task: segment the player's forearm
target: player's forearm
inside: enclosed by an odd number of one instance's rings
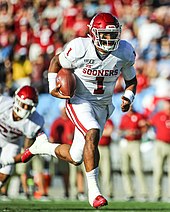
[[[130,102],[131,103],[132,103],[135,97],[137,84],[137,80],[135,76],[132,80],[126,81],[125,82],[126,85],[125,90],[123,97],[126,101],[127,98]]]
[[[58,73],[61,68],[61,66],[59,61],[59,57],[60,56],[56,55],[51,59],[48,71],[48,73]]]
[[[135,95],[136,94],[137,80],[136,75],[134,78],[128,81],[125,81],[126,86],[125,89],[126,90],[131,90],[134,94]]]
[[[21,157],[23,153],[20,153],[14,157],[14,161],[15,165],[17,163],[23,162],[21,160]]]

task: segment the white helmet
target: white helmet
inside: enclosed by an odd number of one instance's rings
[[[14,101],[13,110],[20,118],[26,118],[36,110],[36,107],[38,103],[38,94],[35,88],[31,86],[26,85],[18,89],[15,93]]]

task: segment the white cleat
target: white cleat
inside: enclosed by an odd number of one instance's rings
[[[45,133],[40,133],[42,134],[39,134],[36,138],[35,142],[33,143],[31,147],[29,147],[29,151],[33,154],[35,155],[38,154],[42,154],[44,153],[43,149],[44,151],[44,144],[47,143],[48,143],[48,138]]]
[[[34,155],[40,154],[44,154],[44,151],[46,148],[45,144],[48,143],[48,138],[45,133],[40,133],[42,134],[39,134],[36,138],[35,142],[32,145],[32,146],[27,149],[26,149],[21,158],[22,162],[25,163],[29,161]]]

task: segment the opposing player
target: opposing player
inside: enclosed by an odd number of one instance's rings
[[[120,40],[121,30],[121,26],[116,17],[108,13],[98,13],[91,21],[89,25],[89,37],[85,38],[76,38],[68,43],[62,53],[53,57],[50,64],[48,75],[50,93],[55,97],[60,98],[66,98],[66,110],[69,117],[75,125],[75,131],[72,145],[50,144],[45,134],[38,136],[35,142],[24,154],[22,158],[24,162],[28,161],[33,155],[40,154],[49,154],[67,161],[75,165],[79,165],[84,160],[85,165],[88,189],[89,204],[95,208],[98,208],[108,204],[107,200],[101,194],[98,184],[98,172],[99,158],[98,143],[103,131],[105,123],[114,110],[112,102],[113,89],[118,78],[122,73],[125,81],[125,92],[122,98],[121,110],[124,112],[128,111],[130,106],[133,101],[135,95],[137,82],[135,71],[133,66],[135,59],[135,54],[134,50],[130,44],[124,40]],[[77,84],[75,95],[71,98],[68,96],[63,96],[59,91],[60,84],[56,89],[56,80],[57,74],[62,67],[65,68],[73,69],[76,76]]]
[[[32,143],[33,139],[35,139],[36,135],[41,131],[44,124],[44,118],[36,112],[36,107],[38,103],[38,95],[36,91],[33,87],[29,86],[24,86],[20,88],[15,92],[14,98],[4,96],[0,96],[0,165],[5,165],[0,168],[0,189],[4,185],[12,173],[14,166],[15,165],[11,165],[15,163],[21,162],[20,147],[23,146],[20,142],[20,138],[25,135],[25,141],[29,147]]]

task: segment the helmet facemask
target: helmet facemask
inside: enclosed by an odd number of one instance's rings
[[[13,110],[20,118],[24,119],[30,116],[36,109],[36,107],[38,103],[38,97],[35,90],[31,87],[26,86],[22,88],[17,90],[15,93],[14,101]]]
[[[101,29],[93,28],[92,31],[94,35],[94,42],[95,46],[96,46],[101,49],[107,52],[116,50],[117,49],[119,45],[120,39],[121,30],[118,28],[117,30],[116,28],[110,29],[112,28],[105,29]]]
[[[121,32],[121,26],[117,18],[111,14],[109,13],[100,13],[93,17],[93,18],[88,26],[89,28],[89,35],[93,41],[95,46],[105,52],[113,51],[117,49],[119,45],[120,38]]]
[[[24,102],[26,101],[24,101],[17,96],[15,96],[14,104],[13,109],[16,114],[21,118],[23,119],[26,118],[33,113],[36,109],[34,104],[29,104]],[[26,108],[28,109],[25,109]]]

